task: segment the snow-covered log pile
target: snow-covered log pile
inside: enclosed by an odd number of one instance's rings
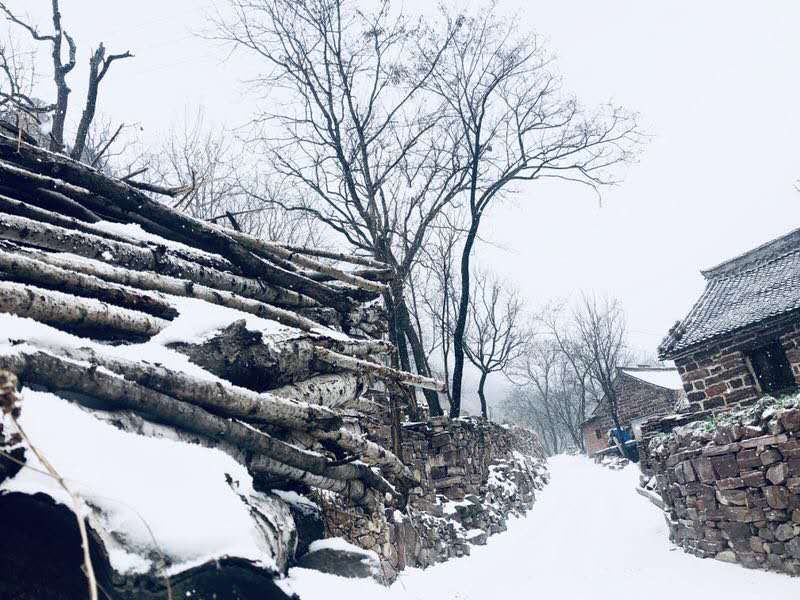
[[[800,394],[779,399],[765,397],[752,406],[678,427],[668,433],[661,433],[652,437],[642,453],[643,488],[656,490],[662,499],[672,541],[694,555],[743,564],[747,567],[775,570],[800,576]]]
[[[505,530],[508,516],[522,514],[533,506],[536,494],[549,480],[543,448],[535,434],[523,428],[502,426],[476,418],[464,417],[453,420],[438,418],[425,422],[403,424],[403,457],[421,484],[411,492],[406,512],[395,511],[386,520],[351,510],[334,501],[321,501],[329,535],[345,538],[382,556],[384,575],[389,577],[407,566],[424,567],[458,556],[469,554],[471,545],[486,543],[488,536]]]
[[[275,491],[316,492],[368,515],[404,509],[408,492],[417,485],[412,472],[391,451],[362,435],[353,416],[367,405],[366,390],[413,386],[441,389],[440,383],[386,367],[390,345],[378,338],[387,330],[379,303],[387,270],[354,256],[352,269],[319,255],[319,251],[285,247],[187,217],[127,184],[64,157],[0,134],[0,372],[5,379],[0,452],[0,523],[5,538],[0,553],[14,553],[15,597],[49,598],[36,581],[63,581],[62,597],[76,584],[86,588],[80,529],[63,515],[77,512],[86,523],[97,583],[115,597],[187,597],[195,592],[211,594],[222,580],[244,598],[257,588],[259,598],[284,595],[269,583],[309,543],[301,504]],[[52,534],[38,530],[45,521],[59,524]],[[42,544],[25,543],[39,533]],[[9,540],[17,540],[21,547],[12,551]],[[55,545],[46,542],[63,533]]]

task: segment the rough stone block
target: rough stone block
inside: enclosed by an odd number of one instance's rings
[[[782,456],[779,451],[775,448],[768,448],[762,452],[759,456],[761,463],[765,466],[769,466],[778,462],[782,460]]]
[[[738,476],[739,472],[739,468],[735,457],[731,454],[724,455],[711,457],[711,461],[718,479],[724,479]]]
[[[767,486],[765,489],[765,496],[770,507],[774,509],[784,509],[789,507],[789,490],[784,486]]]
[[[748,472],[743,472],[741,475],[741,479],[745,486],[755,488],[764,486],[766,484],[766,480],[764,472],[760,471],[750,471]]]
[[[789,473],[789,468],[788,463],[782,462],[773,465],[766,471],[766,478],[774,485],[782,485],[786,480]]]

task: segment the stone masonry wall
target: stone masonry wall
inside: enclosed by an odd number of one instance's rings
[[[419,479],[421,486],[411,492],[406,511],[388,510],[383,514],[367,514],[363,509],[344,504],[334,496],[322,495],[317,499],[322,509],[326,537],[342,537],[363,548],[374,551],[380,556],[384,578],[390,580],[406,566],[423,567],[469,553],[471,545],[485,543],[489,535],[505,530],[508,515],[525,513],[534,504],[536,491],[541,489],[548,479],[544,453],[535,434],[522,428],[502,426],[476,418],[435,418],[425,422],[404,424],[403,458]]]
[[[656,435],[650,441],[642,465],[645,481],[655,476],[655,488],[663,500],[672,541],[691,554],[739,563],[747,567],[780,571],[800,575],[800,410],[797,406],[800,395],[782,401],[765,398],[750,407],[726,414],[714,420],[698,421],[676,428],[670,433]]]
[[[762,324],[742,330],[711,345],[675,358],[689,402],[688,413],[748,404],[757,400],[760,394],[755,380],[746,362],[746,352],[777,339],[782,343],[796,380],[800,385],[800,324],[795,316],[790,320],[777,320],[767,327]]]

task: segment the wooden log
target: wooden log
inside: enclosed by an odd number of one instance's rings
[[[242,232],[224,230],[234,239],[250,250],[261,254],[272,255],[329,276],[335,279],[360,289],[380,294],[388,291],[388,287],[383,283],[372,281],[342,270],[312,258],[305,254],[289,250],[278,243],[265,241],[254,237]]]
[[[221,271],[234,272],[233,265],[221,257],[198,251],[188,246],[184,248],[146,241],[110,232],[103,228],[101,222],[89,223],[29,204],[4,196],[0,196],[0,213],[10,214],[72,230],[78,231],[119,243],[139,247],[160,254],[166,252],[181,259]]]
[[[145,313],[164,319],[173,319],[178,316],[178,311],[163,298],[125,286],[107,282],[96,277],[53,266],[23,255],[5,251],[0,248],[0,270],[8,279],[18,282],[29,283],[82,297],[93,298],[110,304]]]
[[[95,261],[89,261],[68,253],[49,253],[29,248],[15,247],[13,253],[28,256],[37,261],[70,271],[89,275],[107,281],[142,290],[152,290],[175,296],[197,298],[216,305],[220,305],[235,309],[306,331],[318,331],[321,325],[313,320],[290,311],[231,293],[196,284],[189,281],[152,273],[135,271]],[[278,289],[277,292],[285,292],[287,296],[280,294],[273,300],[277,303],[287,303],[298,301],[315,302],[308,298],[298,297],[295,292]]]
[[[358,480],[344,481],[326,478],[286,465],[262,455],[252,457],[248,465],[249,469],[254,476],[270,479],[285,479],[302,483],[311,487],[328,490],[349,498],[372,511],[379,509],[382,505],[377,495],[362,482]]]
[[[199,283],[206,286],[231,292],[258,300],[267,297],[296,297],[271,290],[256,280],[200,266],[186,260],[133,245],[120,243],[94,235],[78,232],[12,215],[0,214],[0,238],[33,245],[59,252],[66,252],[120,266],[137,271],[150,271]]]
[[[99,334],[114,334],[128,336],[148,337],[156,334],[167,325],[167,321],[136,311],[122,308],[89,298],[79,298],[72,295],[8,281],[0,281],[0,312],[13,314],[53,325],[92,330]]]
[[[321,374],[329,374],[339,370],[335,365],[317,360],[315,346],[328,346],[342,354],[372,355],[376,349],[386,348],[386,342],[374,341],[360,342],[327,338],[319,336],[303,335],[265,340],[260,332],[248,330],[244,319],[235,322],[199,343],[174,342],[170,347],[188,356],[191,361],[221,378],[239,386],[260,392],[299,382]]]
[[[270,390],[273,395],[336,409],[340,408],[356,399],[368,388],[369,379],[360,374],[349,372],[330,375],[320,375],[289,385]]]
[[[44,210],[57,213],[76,218],[84,222],[91,223],[101,221],[100,217],[79,203],[62,194],[41,188],[27,188],[23,190],[16,186],[0,185],[0,193],[17,200]]]
[[[375,363],[338,353],[318,345],[315,349],[315,355],[321,360],[337,367],[353,371],[366,373],[378,378],[396,382],[400,384],[443,392],[445,388],[445,384],[433,379],[414,374],[401,371]]]
[[[169,425],[231,444],[301,471],[319,476],[318,484],[332,479],[341,481],[358,480],[382,492],[390,492],[394,488],[365,465],[357,463],[334,464],[322,455],[298,449],[241,422],[216,416],[195,405],[179,401],[172,397],[131,382],[100,369],[95,369],[39,351],[0,355],[0,367],[17,374],[21,381],[45,386],[52,390],[78,393],[104,401],[117,408],[134,410]],[[360,492],[355,500],[362,500],[364,494]]]
[[[126,183],[108,177],[98,171],[71,159],[25,144],[17,145],[16,141],[0,134],[0,170],[5,176],[30,182],[32,186],[55,190],[91,209],[111,204],[120,209],[138,214],[183,236],[190,236],[198,248],[222,256],[239,267],[245,275],[286,287],[310,296],[327,305],[346,312],[354,305],[353,301],[322,284],[268,263],[235,240],[224,229],[183,214],[155,201]]]
[[[350,254],[340,253],[313,248],[299,247],[298,246],[284,245],[285,249],[294,254],[301,254],[340,261],[381,270],[389,268],[385,263],[366,257]]]
[[[128,380],[189,403],[195,404],[217,414],[251,421],[267,423],[289,429],[304,431],[316,429],[321,431],[336,430],[341,426],[341,418],[333,411],[325,407],[266,393],[261,394],[223,382],[203,379],[158,365],[140,362],[134,362],[110,356],[101,355],[88,348],[75,349],[54,342],[47,347],[67,358],[103,367],[122,375]]]

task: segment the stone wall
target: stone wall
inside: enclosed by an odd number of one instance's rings
[[[800,325],[797,321],[797,316],[786,319],[779,319],[766,326],[762,324],[744,329],[709,346],[679,356],[674,359],[682,379],[689,403],[688,412],[716,409],[751,403],[757,400],[760,395],[756,382],[746,360],[746,352],[775,340],[780,339],[796,379],[800,385]]]
[[[544,453],[535,434],[522,428],[503,426],[476,418],[437,418],[422,422],[405,424],[403,434],[403,458],[420,480],[420,487],[412,491],[405,511],[393,510],[370,515],[360,508],[343,503],[334,495],[320,494],[315,498],[322,508],[326,537],[341,537],[363,548],[375,551],[381,558],[384,578],[390,580],[406,566],[423,567],[469,553],[471,545],[485,543],[489,535],[505,530],[508,515],[524,513],[533,506],[536,491],[541,489],[548,479]]]
[[[767,397],[751,406],[722,416],[677,427],[672,432],[655,435],[647,444],[646,455],[641,464],[646,487],[654,487],[662,498],[672,541],[688,552],[703,557],[712,557],[750,567],[800,574],[800,420],[799,395],[779,401]]]

